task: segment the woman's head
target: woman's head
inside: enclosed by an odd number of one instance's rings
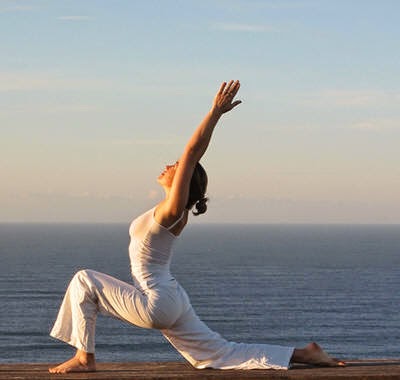
[[[191,210],[194,206],[195,208],[192,214],[197,215],[205,213],[207,209],[206,201],[208,200],[205,196],[208,180],[207,175],[205,170],[200,163],[197,163],[194,169],[191,179],[189,191],[189,195],[188,200],[185,208]],[[158,182],[168,191],[168,190],[172,185],[175,174],[178,165],[178,161],[173,165],[167,165],[165,169],[158,178]]]
[[[207,173],[201,164],[197,163],[194,170],[191,180],[190,184],[189,197],[186,206],[187,209],[192,209],[194,205],[195,209],[193,212],[194,215],[199,215],[205,213],[207,210],[207,204],[208,198],[205,197],[208,181]]]

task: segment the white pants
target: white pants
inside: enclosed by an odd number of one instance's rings
[[[208,328],[198,317],[191,306],[188,296],[182,287],[174,280],[164,286],[144,292],[129,284],[102,273],[89,270],[82,270],[77,273],[71,281],[67,290],[55,323],[50,335],[88,353],[94,353],[95,347],[95,326],[97,313],[114,317],[143,328],[155,328],[160,330],[168,341],[176,348],[178,352],[196,368],[241,369],[254,369],[259,368],[288,369],[293,352],[293,348],[266,344],[249,344],[230,342]]]

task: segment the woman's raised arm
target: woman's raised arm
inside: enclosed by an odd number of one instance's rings
[[[211,109],[197,128],[188,142],[179,160],[171,187],[164,201],[161,202],[157,208],[157,220],[166,226],[172,223],[184,212],[188,199],[191,178],[196,164],[204,154],[209,144],[214,129],[221,116],[225,113],[228,112],[241,103],[240,100],[233,100],[240,87],[240,82],[231,80],[229,83],[223,82],[214,98]]]

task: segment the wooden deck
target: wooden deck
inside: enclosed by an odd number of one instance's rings
[[[97,372],[89,373],[79,373],[59,375],[55,374],[49,374],[47,370],[50,364],[31,364],[27,363],[15,364],[0,364],[0,380],[24,380],[63,379],[97,379],[118,380],[139,379],[144,380],[167,379],[199,379],[206,380],[211,379],[215,380],[222,379],[261,379],[265,380],[274,379],[294,379],[298,380],[313,379],[317,380],[331,379],[352,380],[387,379],[400,379],[400,360],[366,360],[362,361],[349,361],[346,368],[312,368],[304,366],[298,366],[287,371],[277,370],[214,370],[210,369],[204,370],[197,370],[185,363],[170,362],[128,363],[98,363]]]

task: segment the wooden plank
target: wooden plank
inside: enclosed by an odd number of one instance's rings
[[[88,380],[92,379],[123,380],[138,380],[175,379],[179,380],[188,379],[217,380],[222,379],[229,380],[240,379],[278,379],[301,380],[309,379],[313,380],[336,379],[346,380],[400,379],[400,360],[368,360],[364,361],[349,361],[345,368],[311,368],[307,366],[298,366],[287,371],[281,370],[214,370],[210,369],[198,370],[186,363],[171,362],[111,363],[98,363],[96,372],[90,373],[48,374],[48,367],[55,364],[22,363],[18,364],[0,364],[0,380],[20,380],[67,379]]]

